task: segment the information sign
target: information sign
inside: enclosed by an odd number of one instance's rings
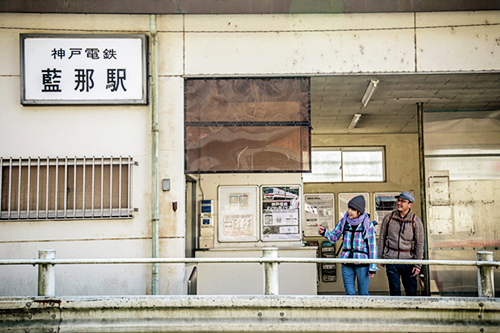
[[[258,186],[219,186],[219,201],[218,238],[219,242],[258,241],[257,222],[257,214],[258,206],[257,202]]]
[[[147,104],[147,39],[146,35],[82,35],[36,34],[21,34],[21,104],[26,105],[74,104]]]
[[[317,194],[304,194],[305,226],[304,236],[318,236],[318,227],[316,223],[332,231],[335,225],[334,217],[335,219],[334,208],[334,194],[330,193],[321,193]]]
[[[280,186],[261,186],[262,204],[262,240],[300,240],[300,195],[300,186],[287,185],[289,186],[278,185]]]

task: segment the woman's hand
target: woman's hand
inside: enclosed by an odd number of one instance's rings
[[[319,223],[315,223],[318,227],[318,233],[322,236],[324,236],[325,235],[326,229],[318,224]]]

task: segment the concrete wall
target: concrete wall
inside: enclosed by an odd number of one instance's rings
[[[382,332],[465,332],[498,332],[500,328],[500,303],[498,298],[468,298],[372,297],[344,296],[340,297],[322,296],[299,297],[282,295],[278,296],[164,296],[154,297],[132,296],[50,297],[0,297],[0,329],[6,331],[31,332],[35,331],[80,332],[96,331],[105,332],[242,332],[331,332],[333,326],[335,332],[360,333],[377,331]]]
[[[44,15],[0,14],[1,25],[10,29],[0,29],[0,100],[0,153],[2,157],[109,156],[130,155],[140,164],[133,169],[133,208],[139,208],[132,219],[115,220],[1,222],[0,245],[1,258],[35,258],[38,249],[54,248],[58,259],[68,258],[151,257],[151,106],[37,106],[23,107],[20,103],[19,33],[149,33],[149,16],[77,15]],[[163,35],[160,42],[163,47],[159,86],[160,104],[160,161],[159,178],[171,178],[172,191],[160,193],[160,257],[184,257],[184,251],[183,94],[182,66],[175,66],[183,54],[171,55],[169,35]],[[149,294],[151,289],[151,265],[117,265],[113,266],[57,266],[57,295],[130,294]],[[0,295],[36,295],[36,268],[11,266],[0,269]],[[160,265],[160,294],[183,294],[184,272],[180,265]],[[179,209],[174,214],[171,201],[179,202]]]
[[[493,23],[500,23],[500,15],[498,11],[484,12],[371,14],[303,15],[214,15],[185,16],[185,75],[288,74],[370,73],[375,72],[393,73],[406,72],[491,70],[500,69],[500,58],[495,53],[499,51],[496,40],[500,28]]]
[[[160,193],[160,257],[184,257],[184,197],[183,76],[212,76],[216,75],[247,76],[301,75],[343,73],[400,73],[444,71],[499,70],[498,42],[500,14],[493,12],[300,15],[167,15],[158,17],[160,56],[159,72],[160,152],[159,177],[171,179],[172,190]],[[140,165],[134,168],[133,189],[133,203],[139,210],[131,220],[0,222],[0,258],[34,258],[40,248],[56,248],[58,258],[126,257],[149,257],[151,252],[151,106],[21,106],[19,92],[20,80],[19,33],[140,33],[149,34],[149,15],[103,15],[9,14],[1,13],[0,18],[0,153],[1,157],[131,155]],[[150,266],[58,267],[58,295],[120,294],[150,294]],[[366,145],[388,144],[388,174],[400,169],[384,186],[388,190],[405,188],[417,190],[416,135],[386,138],[367,136],[325,137],[313,138],[314,145]],[[0,295],[32,295],[36,293],[36,270],[30,267],[3,267],[0,271]],[[184,272],[181,265],[160,265],[160,294],[178,294],[183,292]],[[401,150],[407,149],[413,163],[400,158],[391,142],[401,142]],[[344,191],[355,189],[348,184],[334,188]],[[172,211],[172,201],[178,201],[178,211]],[[327,184],[317,190],[331,190]],[[364,186],[370,191],[376,187]]]

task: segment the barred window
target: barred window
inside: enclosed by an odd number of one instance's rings
[[[131,157],[112,157],[54,158],[0,158],[0,197],[0,220],[35,220],[58,219],[127,218],[131,218],[133,210],[131,193],[132,175],[132,166],[136,164]]]

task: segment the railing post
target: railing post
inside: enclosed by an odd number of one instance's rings
[[[273,262],[271,263],[264,263],[264,271],[265,295],[279,295],[279,287],[278,262]],[[278,258],[278,248],[274,247],[268,248],[263,248],[263,258]]]
[[[38,271],[38,296],[55,296],[55,266],[51,264],[39,264]],[[42,249],[38,251],[38,259],[55,259],[55,255],[56,253],[55,249]]]
[[[494,274],[492,266],[478,266],[478,297],[494,297]],[[477,261],[493,261],[493,252],[487,251],[477,251]]]

